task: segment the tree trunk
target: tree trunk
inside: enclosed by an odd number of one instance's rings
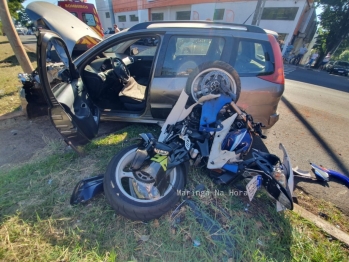
[[[3,27],[3,31],[6,35],[9,41],[17,59],[22,68],[22,70],[26,73],[30,73],[34,70],[27,54],[16,31],[11,18],[8,7],[7,2],[7,0],[0,0],[0,16],[2,21]]]

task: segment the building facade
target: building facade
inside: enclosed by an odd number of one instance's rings
[[[121,28],[128,28],[140,22],[170,20],[206,20],[233,23],[240,23],[251,24],[256,12],[258,18],[255,24],[262,28],[274,31],[279,34],[279,39],[284,41],[284,44],[291,43],[298,48],[304,43],[309,43],[312,39],[316,30],[316,19],[315,10],[313,7],[313,0],[221,0],[214,2],[211,0],[176,0],[170,1],[166,0],[96,0],[98,10],[102,23],[106,21],[105,27],[109,26],[106,9],[112,7],[114,14],[115,22]],[[110,5],[106,7],[108,1]]]

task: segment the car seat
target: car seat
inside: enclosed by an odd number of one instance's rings
[[[138,83],[137,82],[133,77],[130,77],[130,78],[122,90],[120,91],[119,96],[120,101],[121,101],[126,109],[132,111],[140,111],[146,108],[146,91],[147,87]]]

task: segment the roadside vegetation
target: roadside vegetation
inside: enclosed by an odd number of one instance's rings
[[[0,115],[6,114],[20,109],[20,100],[18,91],[21,84],[17,77],[18,73],[24,72],[23,71],[16,58],[14,54],[11,46],[6,36],[0,36],[0,99]],[[28,55],[32,63],[34,68],[36,67],[36,54],[28,51]]]
[[[246,195],[239,193],[244,187],[243,183],[227,188],[219,188],[207,178],[205,169],[192,168],[188,177],[187,189],[193,191],[198,184],[204,184],[210,194],[192,196],[192,200],[222,229],[214,233],[210,233],[196,221],[193,210],[185,205],[179,209],[179,213],[172,217],[170,212],[159,219],[148,222],[133,222],[115,214],[102,194],[85,205],[71,206],[69,202],[72,191],[79,180],[96,175],[103,174],[110,159],[122,148],[130,144],[129,140],[142,132],[156,132],[158,128],[152,125],[132,125],[114,134],[96,139],[85,147],[85,156],[79,156],[59,141],[47,141],[47,145],[40,154],[29,162],[24,164],[0,169],[0,236],[0,260],[7,261],[231,261],[349,261],[349,250],[339,242],[322,233],[317,227],[292,212],[279,213],[275,212],[275,204],[263,191],[259,191],[251,203]]]

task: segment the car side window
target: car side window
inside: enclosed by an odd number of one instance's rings
[[[238,73],[245,76],[252,75],[250,76],[269,74],[273,73],[274,71],[273,61],[274,59],[270,43],[265,41],[263,42],[242,39],[238,41],[236,54],[235,59],[231,63]]]
[[[218,37],[199,37],[177,36],[172,36],[169,41],[167,47],[164,63],[161,72],[161,76],[187,76],[197,67],[201,64],[208,61],[220,60],[224,46],[225,42],[224,38]]]
[[[159,41],[159,39],[155,37],[148,37],[146,38],[134,39],[119,43],[111,47],[104,51],[104,54],[109,57],[113,56],[117,53],[121,53],[133,56],[155,56],[155,55]]]

